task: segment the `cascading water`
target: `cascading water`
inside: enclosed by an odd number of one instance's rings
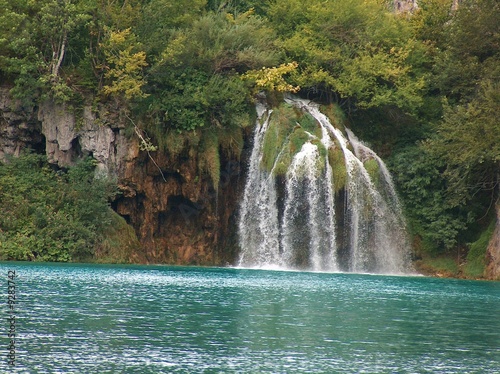
[[[286,175],[286,196],[281,228],[282,236],[281,240],[282,258],[282,265],[289,266],[295,264],[301,264],[316,270],[328,270],[333,271],[337,270],[334,213],[332,185],[325,181],[329,180],[327,173],[321,171],[320,165],[318,165],[319,155],[318,147],[307,141],[294,157]]]
[[[408,245],[400,207],[391,177],[383,161],[369,148],[357,139],[351,131],[346,130],[347,137],[331,123],[328,117],[320,111],[318,106],[308,101],[297,99],[286,99],[290,112],[298,112],[303,119],[302,123],[288,120],[283,123],[283,116],[268,110],[260,103],[257,108],[259,117],[254,135],[254,141],[239,220],[239,240],[241,252],[238,265],[244,267],[303,269],[318,271],[341,271],[387,273],[406,273],[409,269]],[[270,161],[266,152],[275,154]],[[283,135],[284,127],[289,132]]]
[[[376,238],[377,242],[375,248],[378,257],[383,265],[381,269],[384,271],[392,271],[392,269],[408,269],[409,253],[404,251],[409,245],[401,207],[392,178],[385,164],[376,153],[364,144],[348,129],[346,129],[350,143],[352,144],[355,154],[363,163],[371,160],[376,162],[380,172],[378,173],[380,187],[376,190],[379,194],[377,198],[375,230],[377,234]]]
[[[278,251],[279,245],[279,235],[277,201],[275,179],[261,168],[263,153],[262,144],[272,111],[267,112],[262,104],[258,104],[257,111],[259,119],[254,134],[254,144],[250,158],[249,175],[245,188],[239,223],[239,240],[245,250],[241,251],[240,264],[266,266],[283,265]]]

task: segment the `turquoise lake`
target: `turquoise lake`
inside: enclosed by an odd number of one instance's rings
[[[16,270],[16,364],[14,368],[7,365],[8,321],[3,318],[0,372],[33,373],[500,373],[500,283],[412,277],[251,270],[220,268],[11,263],[0,263],[0,273],[3,277],[4,316],[8,316],[7,295],[7,275],[9,270]]]

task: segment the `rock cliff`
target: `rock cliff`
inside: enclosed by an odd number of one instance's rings
[[[235,253],[235,217],[239,190],[242,186],[239,160],[226,158],[221,153],[221,178],[217,192],[213,189],[211,179],[199,171],[197,151],[187,148],[174,157],[166,153],[141,151],[138,137],[126,135],[125,122],[118,114],[118,108],[94,108],[88,104],[77,110],[48,100],[36,108],[24,108],[17,102],[9,98],[8,89],[1,89],[0,94],[0,158],[4,159],[8,155],[17,155],[23,148],[34,148],[40,152],[46,152],[49,162],[61,168],[68,167],[82,157],[91,156],[98,162],[97,171],[117,179],[121,193],[111,206],[134,228],[142,247],[131,255],[130,261],[142,263],[158,263],[220,265],[233,261]]]

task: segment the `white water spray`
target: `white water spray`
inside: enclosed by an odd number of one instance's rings
[[[409,269],[408,243],[406,238],[405,227],[393,182],[383,161],[368,147],[357,139],[351,131],[347,130],[348,138],[327,119],[317,105],[305,100],[287,99],[288,103],[311,115],[316,121],[321,130],[321,139],[306,131],[310,138],[293,157],[284,178],[283,193],[279,194],[279,179],[262,168],[264,138],[272,113],[259,106],[259,117],[254,136],[254,143],[250,160],[249,171],[239,218],[239,240],[241,253],[238,265],[248,267],[306,269],[316,271],[341,271],[387,273],[406,273]],[[335,193],[335,182],[328,156],[321,157],[317,141],[327,150],[340,146],[344,158],[347,180],[343,189],[343,200],[340,192]],[[374,183],[363,163],[375,159],[380,174]],[[336,209],[343,206],[340,213]]]
[[[278,254],[279,242],[278,238],[279,234],[278,221],[277,199],[275,183],[275,178],[260,168],[263,156],[263,142],[272,112],[266,111],[264,107],[259,104],[257,110],[259,116],[254,133],[254,143],[251,154],[248,174],[249,176],[245,188],[238,229],[239,233],[240,245],[244,249],[241,253],[240,263],[250,266],[271,266],[280,264],[280,258]]]

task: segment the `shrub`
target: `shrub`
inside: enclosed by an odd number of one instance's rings
[[[115,185],[107,179],[94,177],[94,161],[90,159],[83,160],[65,173],[61,171],[56,172],[49,168],[44,156],[33,154],[25,154],[0,165],[0,258],[4,260],[61,261],[72,261],[92,258],[95,245],[102,240],[104,231],[110,224],[112,216],[108,200],[117,193]]]
[[[495,227],[495,220],[492,221],[486,230],[483,231],[478,240],[471,244],[469,251],[467,255],[467,262],[464,268],[466,275],[474,277],[480,277],[484,275],[484,273],[486,262],[486,251],[490,240],[493,234]]]

